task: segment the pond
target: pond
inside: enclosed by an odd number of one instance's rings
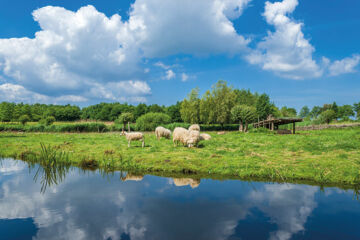
[[[85,171],[73,167],[60,172],[44,170],[37,165],[29,166],[26,162],[4,159],[0,163],[0,239],[119,239],[123,240],[154,239],[275,239],[283,240],[292,239],[360,239],[360,202],[355,190],[342,190],[338,188],[322,188],[318,186],[256,182],[247,182],[236,180],[221,181],[207,179],[173,178],[127,174],[120,172],[108,174],[98,171]]]

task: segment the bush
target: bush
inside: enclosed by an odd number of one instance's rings
[[[50,116],[46,117],[46,118],[39,121],[39,123],[44,125],[48,126],[52,125],[55,121],[56,120],[55,117],[51,116]]]
[[[329,124],[330,122],[336,118],[336,114],[334,110],[327,110],[323,112],[322,112],[319,117],[319,118],[321,122],[321,123],[325,123]]]
[[[259,127],[261,128],[253,128],[248,131],[250,133],[269,133],[273,134],[275,132],[273,132],[267,128]]]
[[[136,130],[143,131],[154,131],[157,126],[162,125],[169,124],[171,121],[171,119],[169,115],[162,113],[152,113],[152,112],[143,115],[137,119],[136,124]]]
[[[23,125],[24,125],[28,122],[30,121],[30,117],[27,115],[23,115],[19,118],[19,122]]]

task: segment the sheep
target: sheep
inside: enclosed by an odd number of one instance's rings
[[[190,130],[189,132],[188,130],[188,135],[186,141],[186,143],[188,147],[192,147],[197,146],[199,141],[200,141],[200,132],[195,130]]]
[[[200,140],[205,140],[206,141],[211,139],[211,136],[209,134],[203,133],[201,134],[200,135]]]
[[[184,144],[186,144],[186,140],[188,132],[188,130],[184,128],[180,127],[176,127],[173,132],[173,141],[175,147],[179,142],[180,142]]]
[[[189,131],[193,130],[198,131],[200,131],[200,126],[198,124],[195,124],[191,125],[188,129]]]
[[[197,179],[185,178],[173,178],[174,185],[179,187],[184,186],[190,185],[192,189],[193,188],[197,188],[199,186],[200,182],[201,181]]]
[[[155,134],[158,140],[162,137],[164,137],[168,139],[170,139],[171,135],[171,131],[170,130],[160,126],[155,129]]]
[[[173,142],[175,147],[180,141],[183,145],[185,145],[189,147],[197,146],[197,144],[200,140],[200,133],[201,132],[192,130],[190,131],[184,128],[178,127],[174,129],[173,136]]]
[[[128,147],[130,147],[131,140],[132,141],[141,141],[142,143],[142,147],[146,146],[145,145],[145,138],[143,133],[139,132],[133,132],[127,133],[129,132],[125,132],[124,131],[123,136],[124,134],[128,142]]]

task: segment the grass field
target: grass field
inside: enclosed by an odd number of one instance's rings
[[[301,181],[334,185],[360,185],[360,128],[349,128],[345,129],[333,129],[317,131],[301,132],[295,135],[277,135],[270,133],[246,133],[230,132],[224,135],[218,135],[211,131],[212,140],[201,142],[199,148],[174,147],[171,140],[162,139],[158,142],[153,134],[146,134],[146,148],[141,148],[141,142],[133,142],[131,148],[127,147],[126,139],[118,133],[24,133],[5,132],[0,133],[0,156],[33,161],[44,159],[44,149],[41,148],[40,143],[46,144],[46,150],[58,156],[57,162],[66,161],[75,166],[81,166],[87,168],[94,168],[98,167],[108,170],[124,170],[141,173],[154,173],[159,175],[186,174],[190,173],[208,177],[252,179],[253,178],[272,181],[294,182]]]

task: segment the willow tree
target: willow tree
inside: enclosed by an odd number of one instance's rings
[[[122,132],[124,133],[125,124],[128,124],[128,132],[132,131],[130,129],[130,122],[134,120],[134,116],[133,114],[128,112],[123,112],[125,113],[122,113],[119,117],[117,121],[117,123],[121,123],[122,125]]]
[[[243,105],[235,105],[231,110],[232,119],[237,122],[239,123],[239,131],[247,132],[248,128],[248,124],[249,124],[255,121],[257,115],[256,108],[251,106]]]

